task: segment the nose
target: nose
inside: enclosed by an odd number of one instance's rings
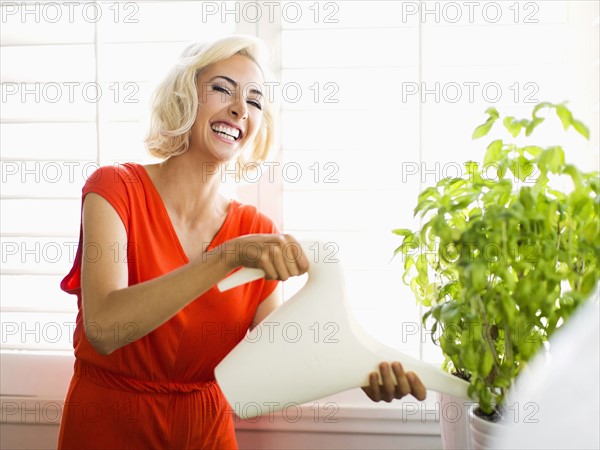
[[[247,119],[249,110],[245,100],[242,95],[238,95],[236,99],[230,105],[229,110],[230,114],[237,118],[242,119]]]

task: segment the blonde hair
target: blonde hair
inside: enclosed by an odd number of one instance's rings
[[[235,35],[209,43],[192,44],[185,49],[174,66],[163,81],[158,85],[153,95],[150,127],[145,139],[146,148],[155,157],[164,159],[184,153],[189,147],[190,131],[195,121],[199,104],[197,86],[197,76],[200,71],[210,65],[237,55],[243,55],[254,61],[260,68],[265,78],[269,75],[266,71],[268,60],[268,50],[266,44],[258,38],[251,36]],[[252,151],[246,160],[244,152],[238,156],[238,162],[244,164],[249,161],[258,162],[265,160],[274,142],[274,106],[266,94],[263,101],[263,116],[261,126],[255,138]]]

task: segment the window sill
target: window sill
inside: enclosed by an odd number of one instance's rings
[[[439,411],[435,393],[428,391],[428,400],[421,402],[409,398],[389,403],[373,403],[358,388],[302,405],[292,406],[282,411],[270,411],[259,417],[248,419],[233,418],[236,430],[255,431],[286,431],[320,433],[361,433],[393,435],[416,435],[439,436]],[[53,352],[1,351],[1,386],[0,393],[2,417],[0,422],[17,424],[59,425],[64,397],[71,377],[74,358],[72,352]]]

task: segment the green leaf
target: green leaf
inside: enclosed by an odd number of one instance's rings
[[[489,131],[493,125],[494,121],[487,120],[484,124],[483,124],[477,127],[474,131],[472,135],[472,139],[477,139],[486,135]]]
[[[478,126],[474,131],[472,135],[472,139],[476,139],[486,135],[489,131],[493,125],[495,121],[499,118],[499,113],[495,108],[491,107],[486,110],[486,112],[489,116],[485,123]]]
[[[537,114],[540,109],[545,108],[551,107],[555,106],[551,103],[549,102],[539,102],[534,108],[532,112],[532,116],[534,119],[539,118]]]
[[[441,305],[440,319],[442,323],[449,323],[454,322],[457,317],[459,316],[460,312],[458,304],[452,301],[447,301]]]
[[[590,134],[589,129],[585,124],[580,121],[576,119],[572,119],[571,123],[576,130],[583,136],[587,139],[589,140],[590,138]]]
[[[510,171],[512,172],[515,177],[521,181],[525,181],[535,170],[535,165],[529,160],[523,156],[520,156],[512,162],[509,166]]]
[[[557,146],[555,147],[551,147],[547,150],[550,152],[550,158],[548,166],[551,172],[557,174],[561,173],[561,170],[565,163],[565,156],[562,147]]]
[[[419,212],[421,216],[423,216],[429,211],[438,207],[438,204],[434,201],[430,200],[426,200],[418,203],[414,210],[414,215],[416,216]]]
[[[471,183],[477,182],[481,180],[481,178],[478,172],[479,168],[479,164],[477,162],[473,161],[468,161],[465,163],[465,167],[468,179]]]
[[[435,335],[437,331],[438,323],[439,322],[434,322],[431,328],[431,334],[430,334],[432,342],[435,345],[437,345],[437,343],[435,339]]]
[[[476,371],[478,368],[478,355],[475,351],[475,350],[469,347],[465,351],[463,358],[465,368],[470,371]]]
[[[582,281],[580,291],[585,295],[589,295],[599,281],[598,274],[595,270],[589,270],[584,276]]]
[[[473,264],[470,268],[470,280],[472,288],[476,291],[480,291],[484,289],[487,283],[486,268],[484,264],[479,263]]]
[[[407,256],[405,259],[404,269],[408,272],[410,268],[414,265],[414,258],[411,256]],[[401,247],[398,249],[402,249],[402,247]]]
[[[575,186],[575,191],[582,191],[584,190],[581,172],[574,165],[570,164],[566,164],[563,169],[563,173],[568,174],[572,179]]]
[[[460,188],[466,184],[466,180],[462,178],[447,178],[447,184],[445,189],[444,192],[455,193],[461,192]]]
[[[521,149],[521,150],[530,154],[531,156],[536,157],[544,150],[541,147],[537,146],[526,146]]]
[[[565,163],[564,152],[561,146],[554,146],[546,149],[540,154],[538,159],[539,163],[540,169],[545,169],[553,173],[558,174],[562,173]]]
[[[594,223],[595,222],[589,222],[583,229],[581,235],[590,243],[592,243],[600,241],[598,222]]]
[[[495,119],[499,118],[499,113],[496,108],[492,107],[490,107],[486,109],[485,113],[489,115],[491,119],[492,118]]]
[[[587,174],[586,175],[586,179],[589,184],[591,190],[597,195],[600,193],[600,174],[597,172],[592,172]]]
[[[526,136],[530,136],[535,128],[536,127],[544,121],[544,118],[536,117],[534,117],[532,121],[530,121],[526,127],[526,131],[525,134]]]
[[[423,314],[422,318],[422,322],[424,325],[426,321],[432,313],[432,309],[429,309]]]
[[[570,126],[573,119],[572,114],[565,105],[561,104],[557,105],[555,109],[556,113],[560,119],[564,129],[567,130],[569,126]]]
[[[491,163],[496,162],[502,159],[503,155],[502,148],[503,144],[502,140],[498,139],[493,141],[488,145],[486,153],[484,159],[484,165],[487,165]]]
[[[516,137],[524,126],[526,127],[529,123],[526,119],[518,120],[513,117],[506,117],[503,122],[503,124],[505,127],[513,137]]]
[[[489,374],[492,369],[494,361],[493,358],[492,354],[490,352],[486,351],[487,352],[483,352],[480,364],[479,370],[485,377]]]
[[[431,309],[431,316],[437,321],[439,321],[442,308],[442,305],[438,305]]]
[[[406,237],[407,236],[415,234],[412,231],[408,229],[394,229],[393,228],[392,233],[397,235]]]
[[[458,291],[459,285],[457,281],[452,281],[444,285],[440,291],[440,297],[444,297],[448,295],[449,295],[454,298],[455,293]]]
[[[418,203],[431,200],[434,201],[439,199],[441,195],[437,188],[435,187],[428,187],[422,191],[418,196]]]
[[[506,317],[508,323],[513,323],[516,312],[516,308],[514,303],[511,298],[504,296],[500,297],[500,305],[505,317]]]
[[[468,212],[468,216],[469,220],[471,220],[482,215],[482,211],[481,208],[477,207],[474,208],[473,208]]]
[[[418,282],[423,286],[427,285],[429,283],[428,270],[427,259],[426,261],[425,255],[419,255],[416,259],[415,265],[417,269],[418,273],[417,278]]]

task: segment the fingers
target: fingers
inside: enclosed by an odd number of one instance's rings
[[[426,389],[424,385],[415,373],[411,372],[406,373],[411,385],[411,392],[413,396],[417,399],[421,401],[425,400],[426,396]]]
[[[363,389],[370,399],[376,402],[383,401],[390,403],[395,398],[395,382],[389,364],[384,362],[379,365],[380,373],[374,372],[369,375],[369,386]],[[381,384],[380,381],[379,375],[381,375]]]
[[[379,365],[379,374],[375,371],[369,375],[369,386],[362,389],[372,401],[378,402],[381,401],[390,402],[394,399],[400,399],[407,395],[412,394],[416,399],[421,401],[426,398],[426,388],[418,377],[414,372],[405,372],[401,364],[398,361],[391,364],[384,362]],[[381,384],[378,376],[381,375]]]
[[[266,266],[272,266],[273,272],[271,279],[276,279],[284,281],[293,276],[300,275],[308,270],[308,264],[303,262],[307,259],[298,241],[290,235],[285,234],[272,237],[270,242],[268,242],[269,247],[268,252],[264,253],[262,263]]]
[[[381,363],[379,367],[382,379],[382,383],[381,396],[382,400],[389,403],[394,399],[396,390],[395,385],[395,381],[393,378],[392,372],[388,363]]]
[[[377,372],[372,372],[369,376],[369,385],[362,388],[363,390],[370,399],[375,402],[378,402],[382,400],[380,387],[379,380],[379,376]]]
[[[263,270],[267,279],[284,281],[293,276],[301,275],[307,271],[309,267],[308,260],[302,249],[301,245],[293,236],[286,234],[254,234],[235,239],[232,243],[237,255],[237,265],[241,265],[247,267],[259,268]]]
[[[280,279],[284,280],[292,276],[296,276],[306,272],[307,268],[303,270],[299,265],[299,261],[304,255],[301,245],[290,235],[286,234],[281,237],[280,244],[275,248],[276,252],[274,260],[282,270],[278,272],[281,277]]]
[[[392,365],[397,381],[395,392],[395,398],[401,398],[411,393],[411,386],[402,366],[399,362],[394,362]]]
[[[274,270],[274,275],[271,279],[276,279],[284,281],[288,279],[291,275],[291,273],[298,272],[293,261],[288,261],[288,258],[284,255],[287,243],[284,241],[273,246],[270,250],[269,254],[265,255],[263,262],[266,266],[272,266]]]

